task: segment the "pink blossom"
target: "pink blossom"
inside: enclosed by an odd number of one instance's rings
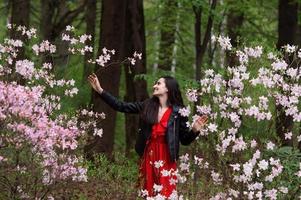
[[[272,67],[275,71],[280,70],[286,70],[286,69],[288,65],[284,60],[280,60],[273,62],[271,65]]]
[[[264,192],[265,196],[266,197],[272,200],[276,200],[277,198],[277,190],[275,189],[270,189],[272,190],[267,190]]]
[[[197,95],[197,90],[193,89],[188,89],[186,92],[186,96],[189,101],[192,102],[197,102],[198,94]]]
[[[246,144],[243,139],[241,135],[239,138],[234,140],[234,144],[232,148],[232,152],[240,151],[245,150],[247,146],[246,145]]]
[[[190,106],[186,106],[188,107],[184,107],[182,108],[178,110],[180,111],[178,111],[181,116],[185,117],[189,116],[191,111],[190,110]]]
[[[35,72],[34,63],[28,60],[18,60],[20,61],[16,61],[16,64],[15,69],[16,67],[16,72],[20,74],[26,78],[31,79]]]
[[[269,163],[265,160],[261,160],[258,164],[259,169],[266,170],[268,169]]]
[[[273,150],[275,146],[275,144],[270,141],[267,143],[267,150]]]

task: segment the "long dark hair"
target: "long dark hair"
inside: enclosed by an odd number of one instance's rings
[[[163,78],[165,82],[166,87],[168,90],[167,106],[172,106],[174,105],[182,107],[184,106],[182,97],[179,85],[176,79],[171,76],[163,76],[159,78]],[[142,119],[151,124],[154,124],[158,122],[159,101],[158,97],[154,96],[153,96],[152,97],[146,100],[145,103],[144,108],[141,114]]]

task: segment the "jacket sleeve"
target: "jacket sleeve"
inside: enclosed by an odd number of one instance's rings
[[[129,113],[139,113],[143,108],[143,102],[124,102],[119,100],[108,92],[104,90],[103,91],[101,94],[99,94],[102,100],[106,103],[113,109],[120,112]]]
[[[179,131],[179,138],[182,145],[188,145],[194,141],[199,134],[199,132],[195,133],[187,127],[186,122],[188,122],[188,117],[184,117],[180,116]]]

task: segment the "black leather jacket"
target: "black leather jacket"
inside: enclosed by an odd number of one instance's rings
[[[176,161],[179,156],[179,142],[184,145],[189,145],[197,137],[199,133],[195,133],[186,126],[186,122],[188,121],[188,117],[183,117],[178,113],[179,107],[174,105],[172,112],[168,121],[167,130],[165,137],[168,144],[168,147],[170,154],[171,161]],[[134,113],[139,114],[143,110],[144,102],[124,102],[119,100],[108,92],[104,91],[99,95],[110,107],[117,111],[127,113]],[[152,130],[152,125],[142,120],[140,120],[138,136],[136,141],[135,148],[136,152],[141,156],[143,155],[146,145],[146,141],[150,138]]]

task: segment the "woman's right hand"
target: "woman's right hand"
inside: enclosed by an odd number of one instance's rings
[[[92,73],[92,74],[88,76],[88,80],[93,89],[100,94],[101,94],[103,90],[101,86],[100,85],[99,81],[95,73]]]

